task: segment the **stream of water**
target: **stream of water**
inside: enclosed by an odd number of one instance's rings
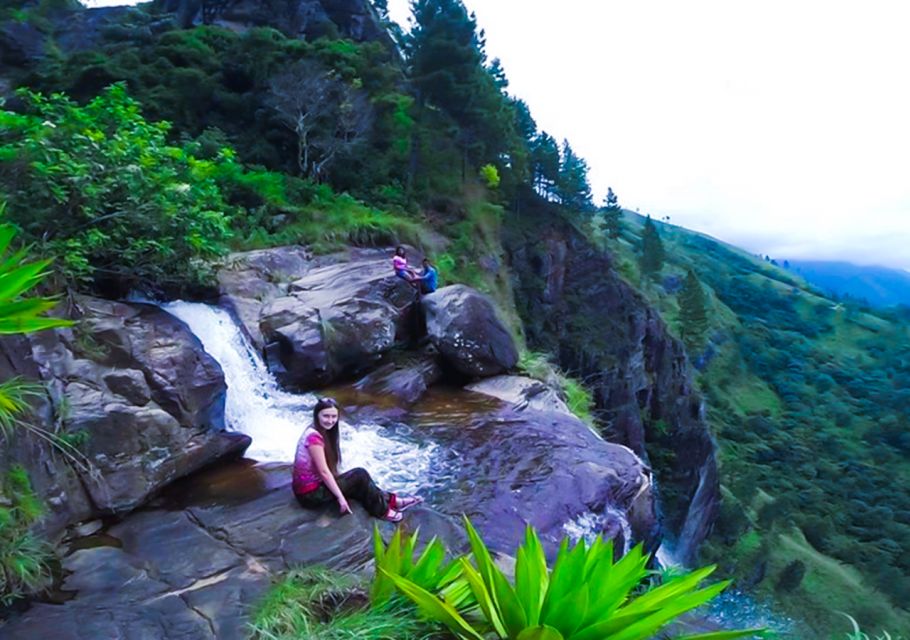
[[[261,462],[291,462],[301,433],[312,420],[312,408],[318,397],[312,394],[294,394],[282,390],[268,370],[262,358],[246,337],[232,316],[225,310],[205,304],[177,301],[161,305],[164,310],[182,320],[199,339],[205,349],[222,367],[227,387],[225,417],[229,430],[246,434],[252,438],[252,443],[245,456]],[[362,423],[351,425],[343,422],[341,426],[341,445],[343,453],[343,467],[348,469],[361,466],[367,468],[381,486],[393,491],[412,493],[428,481],[430,466],[438,447],[430,442],[419,444],[390,433],[378,424]]]

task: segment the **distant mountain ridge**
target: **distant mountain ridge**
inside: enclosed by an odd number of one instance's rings
[[[851,297],[866,300],[872,307],[885,307],[899,305],[910,305],[910,273],[895,269],[878,266],[865,266],[839,261],[813,261],[789,260],[790,270],[800,275],[812,284],[828,292],[841,296],[846,295]]]

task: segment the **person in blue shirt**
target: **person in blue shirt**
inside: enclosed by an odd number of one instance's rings
[[[438,287],[438,271],[430,262],[427,258],[424,258],[422,262],[423,269],[421,274],[418,279],[420,280],[422,287],[423,293],[433,293]]]

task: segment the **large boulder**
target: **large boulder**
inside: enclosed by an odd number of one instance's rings
[[[603,441],[583,422],[568,412],[508,405],[476,394],[433,389],[418,402],[405,422],[421,440],[435,445],[440,453],[424,493],[433,508],[457,520],[463,514],[469,515],[492,548],[510,555],[522,539],[525,524],[532,524],[538,531],[549,555],[555,552],[562,537],[601,534],[616,541],[618,550],[632,541],[642,541],[653,551],[660,540],[650,470],[628,447]]]
[[[474,378],[494,376],[510,369],[517,364],[518,354],[513,338],[505,326],[499,319],[490,300],[475,290],[465,285],[450,285],[424,297],[422,303],[425,314],[427,334],[449,365],[459,373]]]
[[[273,300],[286,295],[291,281],[301,277],[314,267],[320,264],[304,247],[288,246],[235,254],[231,256],[217,275],[222,294],[220,304],[232,311],[255,347],[261,351],[266,346],[259,327],[259,319],[262,308]]]
[[[63,482],[63,494],[54,499],[54,490],[41,476],[52,466],[55,475],[69,472],[57,455],[57,465],[48,464],[55,454],[46,450],[36,450],[27,465],[41,488],[50,491],[52,507],[81,503],[80,496],[71,494],[85,488],[95,514],[133,510],[165,485],[216,460],[242,452],[249,443],[248,437],[224,433],[224,406],[226,387],[221,369],[182,322],[154,306],[122,303],[84,297],[76,299],[82,315],[74,328],[28,335],[29,348],[14,357],[35,364],[22,372],[42,381],[48,390],[47,406],[37,411],[41,429],[84,439],[74,464],[81,476],[81,487]],[[88,516],[84,510],[67,516]]]
[[[261,312],[260,329],[265,340],[279,342],[281,361],[288,373],[283,381],[290,386],[300,388],[316,387],[371,369],[393,346],[407,344],[415,335],[416,316],[412,311],[416,291],[392,273],[386,256],[326,266],[312,270],[303,277],[291,283],[288,296],[276,300]]]
[[[283,386],[297,390],[316,388],[369,371],[394,347],[413,343],[419,331],[415,289],[392,273],[389,258],[391,251],[358,249],[316,258],[304,254],[302,249],[289,247],[237,255],[219,275],[223,304],[235,312],[256,347],[263,351],[269,368]]]

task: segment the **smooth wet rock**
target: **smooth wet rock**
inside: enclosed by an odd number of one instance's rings
[[[571,411],[557,391],[543,382],[532,378],[521,376],[500,375],[477,382],[465,387],[466,390],[493,396],[511,404],[517,410],[552,411],[572,415]]]
[[[502,373],[515,366],[518,360],[518,354],[512,336],[496,315],[493,305],[487,297],[464,285],[450,285],[424,297],[422,303],[426,318],[426,331],[433,343],[445,359],[446,363],[460,373],[473,378],[488,377]]]
[[[585,519],[603,523],[598,532],[615,535],[614,519],[623,528],[629,526],[632,538],[653,549],[658,539],[656,509],[649,470],[629,448],[601,440],[584,423],[569,413],[502,406],[485,411],[472,411],[456,421],[442,413],[434,415],[431,409],[438,392],[432,391],[415,406],[415,411],[406,421],[418,436],[440,447],[436,471],[427,488],[428,502],[437,510],[457,520],[463,513],[470,516],[493,549],[511,555],[521,540],[527,523],[536,526],[548,551],[554,553],[562,536],[581,528],[571,524]]]
[[[36,604],[0,628],[0,637],[94,640],[101,638],[204,640],[241,640],[249,637],[248,624],[250,610],[266,592],[276,576],[298,565],[318,564],[344,570],[360,570],[372,559],[372,520],[355,504],[355,514],[340,518],[334,510],[305,510],[298,505],[291,492],[289,467],[255,468],[243,463],[208,471],[166,491],[160,502],[167,505],[136,512],[106,532],[122,545],[77,550],[64,560],[67,577],[61,588],[77,592],[74,599],[59,605]]]
[[[416,354],[406,354],[382,366],[369,374],[356,383],[355,388],[371,394],[391,396],[407,406],[419,400],[428,388],[440,380],[443,374],[437,353],[433,349]]]

